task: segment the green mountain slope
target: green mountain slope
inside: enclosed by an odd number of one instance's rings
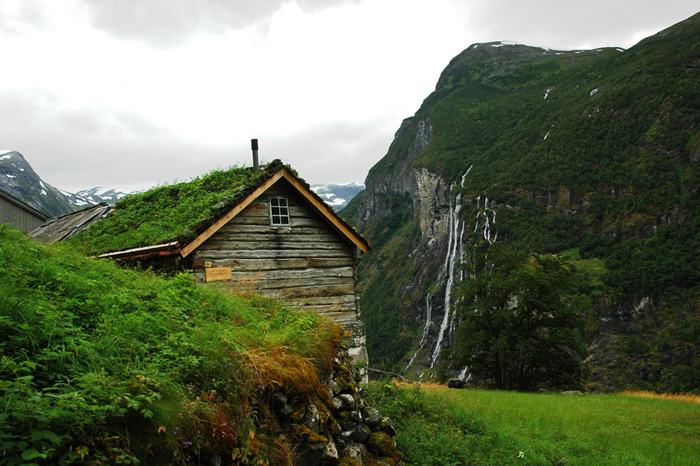
[[[415,360],[426,366],[426,351],[435,342],[444,306],[445,275],[439,272],[448,261],[449,221],[460,192],[464,200],[458,218],[467,225],[464,242],[483,242],[484,214],[490,219],[490,238],[539,252],[559,252],[576,248],[584,260],[599,259],[604,274],[597,295],[597,320],[590,329],[593,378],[608,384],[683,390],[700,388],[700,287],[700,85],[700,15],[696,15],[626,50],[609,48],[586,51],[560,51],[500,43],[474,44],[453,59],[443,72],[435,89],[413,117],[404,121],[385,157],[370,170],[364,191],[344,211],[376,247],[361,265],[363,315],[367,322],[370,358],[380,365],[404,367],[422,339],[425,347]],[[433,323],[423,327],[428,309]],[[471,166],[462,188],[459,182]],[[449,350],[442,357],[449,362]]]

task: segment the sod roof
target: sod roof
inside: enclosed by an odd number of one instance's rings
[[[160,186],[141,193],[130,195],[117,202],[115,208],[108,216],[77,235],[71,241],[87,253],[93,255],[109,252],[175,241],[185,244],[193,239],[262,183],[282,168],[292,169],[275,160],[261,170],[248,167],[235,167],[224,170],[216,170],[186,182]]]

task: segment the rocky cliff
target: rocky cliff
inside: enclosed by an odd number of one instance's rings
[[[693,212],[700,211],[700,91],[700,14],[626,49],[559,51],[503,42],[473,44],[451,61],[416,114],[402,123],[387,154],[370,170],[365,189],[344,211],[371,241],[375,251],[363,260],[360,273],[362,305],[372,363],[419,374],[442,363],[454,375],[462,370],[449,364],[454,286],[464,278],[469,255],[485,253],[493,242],[508,242],[534,252],[555,252],[571,255],[594,275],[599,285],[590,293],[596,300],[596,319],[590,330],[592,370],[597,380],[606,385],[631,385],[682,389],[700,386],[697,356],[700,262],[695,245],[700,244],[700,226]]]

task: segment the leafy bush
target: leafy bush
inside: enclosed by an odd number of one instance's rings
[[[196,285],[188,274],[165,280],[152,273],[121,269],[109,261],[90,260],[71,248],[37,244],[19,232],[0,225],[0,449],[0,465],[33,463],[52,464],[86,463],[93,464],[178,464],[207,462],[217,454],[240,462],[273,461],[282,450],[277,439],[255,428],[264,424],[274,433],[274,419],[270,418],[263,398],[268,388],[282,387],[299,396],[310,396],[320,388],[319,373],[329,367],[340,332],[334,324],[313,314],[293,312],[272,301],[254,297],[238,297],[216,289]]]

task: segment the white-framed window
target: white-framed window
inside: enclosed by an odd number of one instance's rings
[[[287,198],[283,197],[270,197],[270,222],[271,226],[289,226],[290,222],[289,207]]]

